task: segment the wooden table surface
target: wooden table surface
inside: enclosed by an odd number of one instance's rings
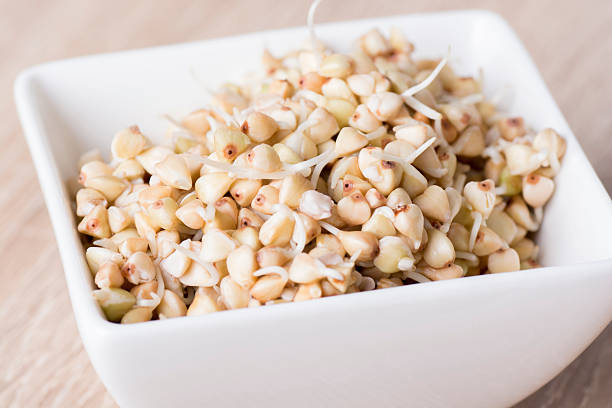
[[[20,1],[0,0],[0,113],[0,177],[2,188],[0,195],[0,260],[0,407],[44,407],[111,407],[116,405],[97,377],[85,353],[74,322],[56,244],[33,166],[16,115],[12,93],[12,83],[17,73],[25,67],[45,61],[81,55],[188,41],[304,24],[309,1],[233,1],[89,1],[75,0],[43,1],[27,0]],[[507,19],[524,42],[608,191],[612,191],[612,142],[612,115],[610,109],[612,90],[612,2],[608,0],[594,1],[518,0],[514,1],[400,0],[325,0],[317,13],[317,20],[322,22],[417,12],[464,8],[485,8],[498,12]],[[612,326],[609,326],[583,354],[554,380],[521,403],[517,407],[612,407]]]

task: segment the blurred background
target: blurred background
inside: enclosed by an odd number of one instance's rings
[[[85,1],[81,0],[19,1],[0,0],[0,110],[2,117],[0,124],[0,224],[2,228],[0,242],[0,406],[116,407],[93,371],[76,330],[53,232],[36,176],[17,118],[12,93],[12,84],[19,71],[34,64],[68,57],[168,44],[305,24],[309,0],[278,1],[270,0],[227,0]],[[535,61],[544,79],[608,191],[612,191],[612,115],[610,111],[612,88],[612,0],[568,1],[540,0],[536,1],[438,0],[326,0],[318,7],[316,21],[325,22],[419,12],[467,8],[485,8],[501,14],[516,31]],[[582,355],[553,381],[521,403],[517,407],[612,407],[612,327],[608,327]]]

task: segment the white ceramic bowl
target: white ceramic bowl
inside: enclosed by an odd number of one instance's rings
[[[540,269],[407,286],[305,302],[124,326],[107,322],[91,295],[92,281],[76,231],[65,181],[76,176],[78,155],[94,146],[106,152],[114,131],[136,122],[153,137],[164,127],[159,113],[182,114],[206,102],[205,87],[240,75],[257,64],[264,44],[277,53],[294,47],[307,37],[303,27],[201,42],[51,62],[25,71],[15,83],[18,109],[55,230],[78,327],[94,367],[111,394],[122,407],[266,406],[279,407],[349,406],[354,407],[499,407],[512,405],[544,384],[574,359],[608,324],[612,317],[612,204],[525,50],[511,29],[498,15],[483,11],[462,11],[326,24],[317,28],[319,36],[338,50],[346,50],[356,36],[373,27],[399,26],[416,45],[430,56],[440,56],[451,44],[455,67],[471,75],[484,68],[486,92],[490,94],[507,84],[512,86],[513,97],[506,107],[535,128],[554,127],[567,139],[568,147],[553,199],[547,207],[539,238],[542,265]]]

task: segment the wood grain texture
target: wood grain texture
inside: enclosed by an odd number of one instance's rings
[[[0,178],[3,187],[0,193],[0,260],[0,406],[5,407],[111,407],[116,406],[92,369],[76,331],[57,249],[34,169],[17,120],[12,94],[12,81],[21,69],[40,62],[80,55],[210,38],[265,29],[304,24],[309,1],[195,1],[108,1],[100,2],[76,0],[41,1],[27,0],[19,2],[0,0],[0,55],[4,56],[0,68]],[[608,140],[612,132],[612,117],[609,106],[612,84],[610,73],[612,58],[612,4],[609,0],[576,2],[548,0],[531,1],[441,0],[413,0],[409,2],[393,0],[326,0],[321,6],[316,19],[321,22],[459,8],[485,8],[498,12],[510,22],[526,45],[608,191],[612,191],[612,144]],[[521,408],[546,407],[612,407],[612,326],[608,329],[573,363],[550,383],[517,406]]]

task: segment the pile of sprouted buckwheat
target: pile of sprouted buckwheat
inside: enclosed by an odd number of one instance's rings
[[[109,165],[93,152],[81,159],[79,181],[82,187],[75,196],[79,230],[86,238],[86,258],[98,288],[93,295],[110,321],[129,323],[304,300],[417,283],[537,267],[538,246],[527,236],[539,229],[543,208],[553,193],[555,177],[566,143],[552,128],[532,132],[521,119],[498,112],[494,103],[483,98],[479,79],[457,76],[444,60],[413,59],[413,47],[395,27],[387,37],[373,29],[361,37],[351,55],[337,54],[313,40],[309,46],[280,57],[264,51],[262,72],[240,85],[228,83],[213,94],[209,105],[179,118],[167,117],[170,127],[164,144],[154,146],[136,125],[117,132],[111,143],[112,161]]]

